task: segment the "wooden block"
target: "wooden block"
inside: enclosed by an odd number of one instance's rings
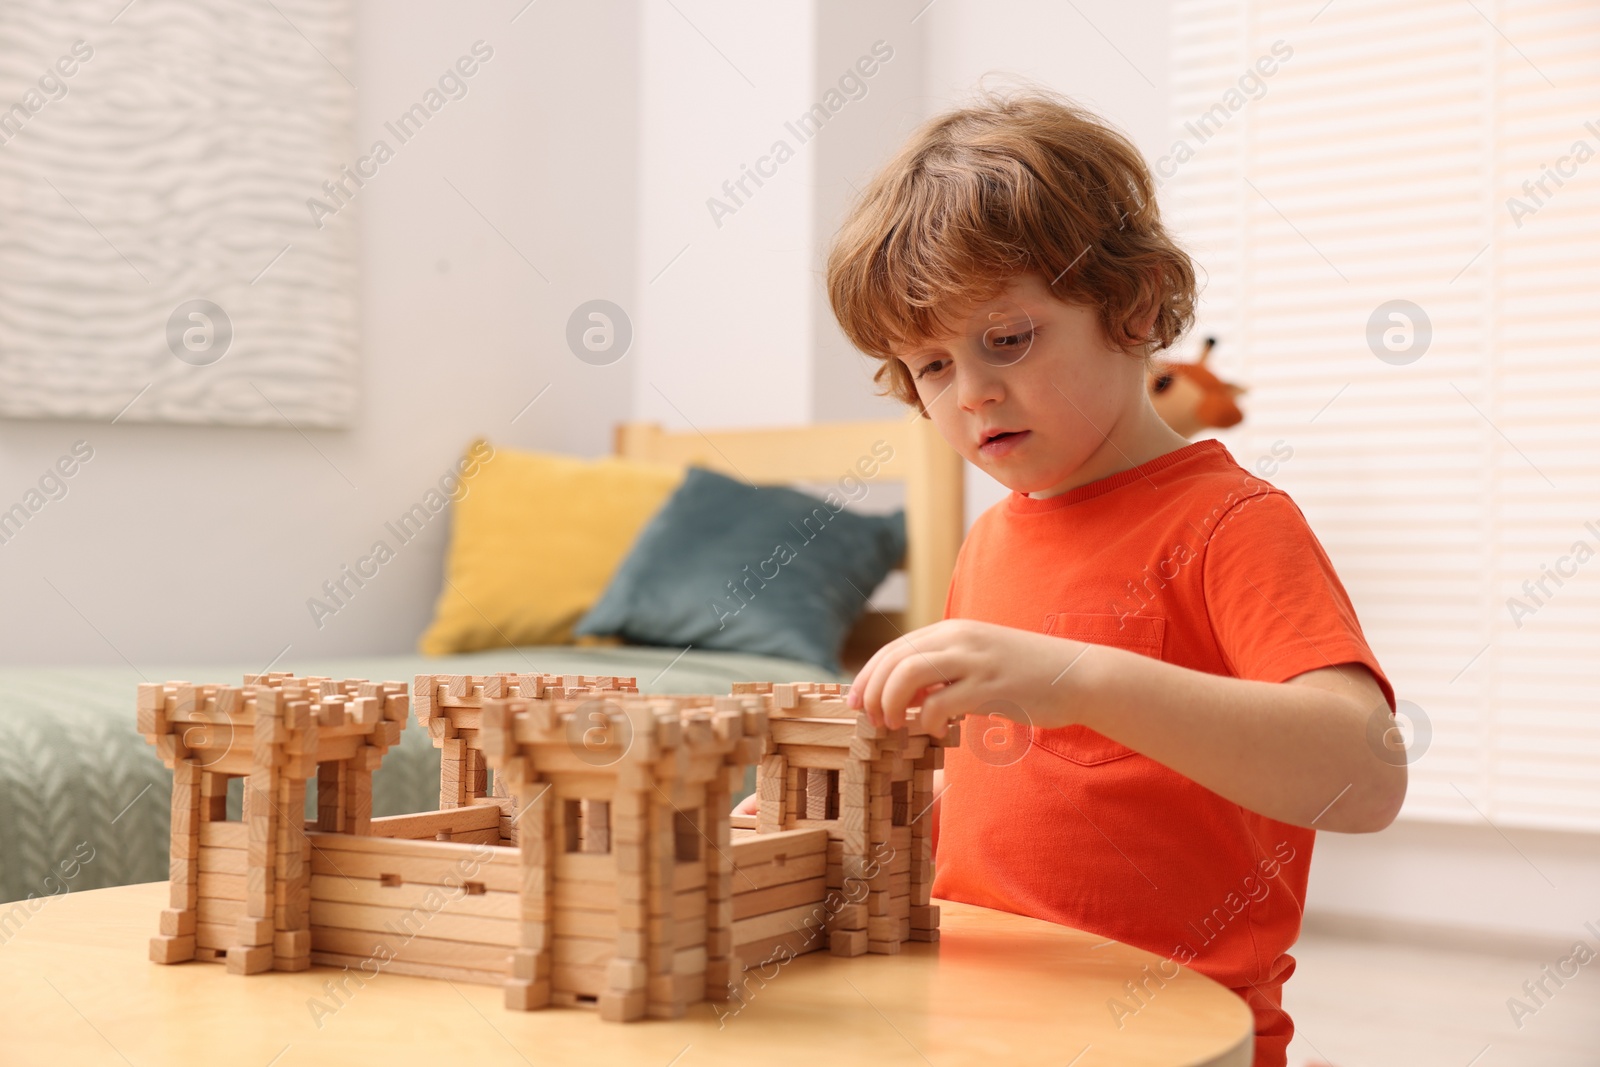
[[[273,959],[273,948],[271,944],[256,946],[244,946],[236,944],[228,947],[226,962],[227,971],[231,974],[255,974],[271,970]]]
[[[597,999],[596,1004],[601,1020],[619,1022],[636,1021],[645,1018],[647,1006],[647,993],[644,988],[627,992],[617,992],[609,991],[601,993]]]
[[[904,933],[909,933],[908,921],[893,915],[869,916],[867,926],[869,941],[896,941],[901,939]]]
[[[829,953],[835,956],[850,957],[862,955],[868,953],[868,935],[865,929],[854,930],[832,929],[829,933]]]
[[[136,696],[136,709],[141,710],[164,710],[166,698],[165,687],[162,683],[141,683],[137,685]]]
[[[383,869],[404,874],[403,868],[409,865],[417,866],[417,875],[410,880],[440,882],[423,876],[423,872],[432,872],[436,863],[440,873],[448,873],[452,867],[460,867],[456,876],[499,883],[516,878],[520,855],[517,850],[501,847],[495,848],[451,842],[397,841],[389,839],[307,831],[305,836],[312,850],[314,873],[342,873],[338,870],[316,870],[318,857],[323,854],[359,855],[373,857],[370,866],[380,866],[385,862],[398,865]],[[343,873],[361,877],[378,877],[346,869]],[[516,889],[514,882],[489,888]],[[356,862],[341,858],[339,862]]]
[[[606,964],[606,973],[605,980],[607,989],[614,993],[645,992],[648,976],[646,965],[642,959],[611,958]]]
[[[708,1000],[724,1001],[728,999],[733,981],[740,973],[742,966],[737,956],[726,956],[707,960],[705,971],[705,986],[704,997]]]
[[[912,906],[909,910],[910,925],[913,930],[919,930],[936,929],[939,924],[939,906]]]
[[[686,974],[669,974],[651,977],[648,989],[647,1016],[654,1018],[680,1018],[686,1013],[688,1004],[692,999],[696,1001],[703,998],[704,986],[704,973]]]
[[[553,966],[597,967],[607,967],[614,961],[615,943],[613,939],[567,936],[558,915],[556,935],[552,940],[550,959]]]
[[[745,941],[740,944],[730,962],[730,969],[735,966],[742,970],[753,968],[763,968],[765,977],[770,981],[771,975],[765,973],[795,957],[825,947],[825,936],[819,931],[787,931],[770,936]]]
[[[195,959],[196,949],[196,937],[192,934],[178,936],[159,936],[151,938],[149,945],[149,957],[153,963],[170,964]]]
[[[575,995],[580,994],[596,997],[604,991],[604,966],[553,964],[550,978],[553,1003],[572,1005],[577,1003]]]
[[[492,800],[480,800],[462,807],[423,813],[372,818],[369,825],[369,836],[421,840],[434,839],[438,833],[454,833],[481,830],[498,826],[502,817],[499,805]]]
[[[236,944],[250,946],[272,945],[274,941],[274,924],[271,918],[254,917],[246,915],[239,918],[236,922],[237,931]]]
[[[529,948],[519,948],[511,952],[511,978],[528,981],[550,977],[551,954],[547,951],[539,951]]]
[[[547,978],[532,980],[522,980],[512,979],[505,984],[505,1007],[509,1010],[532,1010],[548,1006],[551,1001],[551,981]]]
[[[939,939],[939,929],[917,929],[913,928],[910,932],[909,940],[917,942],[937,942]]]
[[[807,855],[825,853],[829,838],[827,831],[818,827],[762,834],[730,842],[729,848],[735,869],[756,866],[764,863],[777,862],[779,857],[785,857],[785,862]]]
[[[447,940],[431,937],[357,931],[312,925],[311,936],[316,949],[313,953],[314,960],[319,953],[328,952],[363,957],[371,955],[379,944],[385,944],[393,954],[393,962],[408,962],[439,965],[473,971],[508,975],[510,960],[509,947]]]
[[[770,755],[762,757],[758,769],[757,794],[761,800],[780,800],[784,798],[787,769],[787,759],[781,755]]]
[[[196,881],[170,881],[169,886],[169,903],[172,908],[191,911],[196,908],[198,899],[198,886]]]
[[[814,877],[741,893],[734,897],[732,917],[735,922],[759,915],[782,910],[808,903],[821,907],[828,891],[825,878],[819,874]],[[813,859],[821,860],[820,854]]]
[[[728,881],[734,901],[745,894],[795,881],[800,881],[828,874],[827,854],[811,852],[810,856],[791,857],[781,864],[737,865]],[[843,885],[843,878],[829,878],[829,885]]]
[[[446,903],[436,911],[431,909],[399,908],[314,900],[309,907],[309,922],[314,926],[410,935],[424,931],[429,937],[445,940],[500,945],[510,949],[519,942],[518,926],[513,920],[458,914]]]
[[[194,911],[169,908],[162,911],[160,918],[159,930],[161,934],[170,937],[180,937],[186,935],[192,935],[195,931],[196,914]]]
[[[676,975],[703,975],[706,969],[707,959],[705,948],[703,944],[675,950],[672,954],[671,972]]]
[[[828,925],[831,932],[851,930],[860,930],[865,932],[868,926],[868,918],[867,905],[863,903],[850,903],[839,906],[830,918]]]
[[[238,943],[237,927],[239,920],[245,917],[245,907],[243,901],[205,897],[199,899],[195,913],[196,922],[200,924],[221,924],[233,928],[226,936],[228,945]]]
[[[875,954],[899,954],[901,950],[901,941],[897,940],[868,940],[868,952]]]
[[[618,929],[614,935],[617,958],[632,960],[644,960],[649,952],[652,936],[644,929]],[[699,933],[704,934],[703,924]]]
[[[731,918],[731,901],[712,902],[707,900],[702,891],[693,890],[682,893],[671,894],[671,915],[675,920],[686,921],[701,917],[710,917],[718,908],[727,907]],[[725,925],[725,923],[713,923],[713,925]]]
[[[274,957],[295,958],[304,957],[308,959],[311,948],[311,938],[309,928],[285,931],[276,931],[273,943]]]
[[[733,923],[733,938],[736,946],[766,937],[793,931],[805,936],[808,932],[823,927],[826,912],[811,903],[767,913]]]
[[[790,746],[801,746],[835,750],[842,753],[854,735],[854,725],[848,721],[772,719],[767,729],[774,740],[783,746],[793,762],[794,752],[788,750]]]

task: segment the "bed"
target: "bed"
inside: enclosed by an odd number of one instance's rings
[[[614,451],[622,457],[702,466],[764,484],[817,483],[835,480],[878,440],[889,442],[894,456],[880,466],[877,478],[903,484],[907,527],[904,608],[865,611],[847,638],[840,658],[846,673],[833,676],[813,664],[746,653],[635,646],[545,646],[506,648],[438,658],[415,654],[298,661],[276,665],[297,674],[407,681],[419,673],[483,674],[504,671],[636,676],[641,691],[656,693],[727,692],[736,681],[846,681],[871,652],[901,632],[939,620],[963,530],[962,462],[926,421],[918,418],[712,432],[669,433],[654,424],[632,423],[617,426]],[[146,679],[124,666],[62,667],[0,667],[0,902],[19,902],[0,907],[0,946],[17,933],[45,898],[64,892],[163,879],[167,876],[170,775],[134,728],[134,686],[144,680],[232,681],[260,665],[179,663],[146,667]],[[439,753],[413,722],[374,777],[373,815],[395,815],[437,807]]]

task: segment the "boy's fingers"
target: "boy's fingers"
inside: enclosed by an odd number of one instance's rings
[[[847,706],[854,707],[866,712],[872,721],[881,724],[881,714],[875,701],[875,693],[881,689],[882,679],[891,665],[889,661],[898,653],[897,643],[901,641],[904,634],[879,647],[857,673],[856,680],[852,684]]]
[[[867,680],[862,693],[862,709],[873,723],[880,726],[885,724],[882,695],[886,683],[910,649],[904,635],[886,644],[876,653],[880,658],[871,675]]]
[[[875,651],[857,672],[850,686],[850,692],[847,698],[847,706],[860,709],[865,707],[863,699],[865,688],[882,656],[887,644]]]
[[[883,657],[876,666],[863,692],[863,707],[876,725],[885,725],[882,694],[887,680],[906,660],[925,657],[936,647],[943,647],[937,634],[933,632],[933,625],[904,634],[882,647],[876,655]]]
[[[951,686],[942,686],[931,691],[921,702],[920,720],[934,736],[942,738],[947,734],[949,722],[965,713],[959,706],[961,702],[958,694],[954,693]]]
[[[866,701],[867,692],[876,673],[881,649],[858,670],[850,686],[850,690],[846,700],[847,706],[871,714]]]
[[[885,661],[899,656],[909,646],[920,643],[919,638],[925,636],[928,631],[939,624],[935,623],[898,634],[875,650],[863,666],[860,673],[864,673],[881,669]]]
[[[922,691],[949,680],[941,662],[944,657],[941,653],[924,652],[911,654],[901,659],[890,673],[880,697],[885,725],[892,729],[899,729],[905,725],[907,709]]]

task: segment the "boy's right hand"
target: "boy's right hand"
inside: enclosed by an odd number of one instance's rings
[[[752,793],[735,805],[730,814],[735,815],[753,815],[758,814],[759,804],[759,793]]]

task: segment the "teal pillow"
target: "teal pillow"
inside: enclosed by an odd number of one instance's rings
[[[866,599],[903,557],[906,547],[904,514],[862,515],[847,510],[836,492],[826,500],[788,488],[749,485],[703,468],[691,467],[677,490],[643,528],[602,595],[575,627],[576,635],[615,636],[631,643],[751,652],[810,662],[838,673],[838,652]]]

